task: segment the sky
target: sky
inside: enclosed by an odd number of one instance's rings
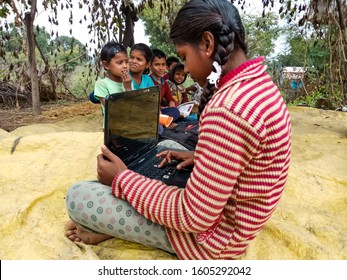
[[[81,25],[79,22],[84,16],[84,15],[88,15],[87,9],[78,9],[76,4],[74,7],[76,7],[73,12],[73,22],[72,35],[68,32],[71,28],[69,21],[70,12],[65,9],[63,10],[58,10],[58,18],[59,26],[49,23],[48,18],[51,13],[44,10],[41,4],[41,1],[38,1],[38,6],[37,8],[38,12],[34,22],[34,25],[44,26],[49,34],[53,31],[55,35],[58,31],[58,35],[62,37],[62,35],[71,37],[72,36],[79,40],[82,44],[88,44],[93,37],[93,35],[88,33],[87,23],[83,20]],[[145,30],[144,25],[142,20],[138,20],[135,24],[135,30],[134,34],[135,38],[135,43],[145,43],[149,45],[149,37],[145,35]],[[14,15],[9,15],[5,20],[0,18],[0,24],[3,24],[4,21],[13,22],[14,18]]]
[[[66,9],[58,11],[58,18],[59,26],[56,26],[48,22],[49,12],[44,11],[43,7],[38,6],[38,14],[35,20],[34,24],[41,26],[45,26],[48,33],[54,32],[58,31],[59,35],[71,36],[69,32],[70,28],[69,19],[69,13]],[[85,14],[88,15],[87,9],[78,9],[76,4],[75,6],[76,8],[73,13],[73,21],[72,36],[74,37],[84,44],[88,44],[93,35],[88,33],[87,23],[83,20],[81,25],[78,21],[83,18]],[[135,43],[145,43],[149,45],[149,37],[145,36],[144,26],[143,22],[140,20],[135,23],[135,30],[134,35],[135,39]]]
[[[69,32],[70,27],[69,22],[69,12],[66,10],[58,11],[59,19],[59,27],[55,26],[48,22],[48,17],[49,13],[45,11],[42,6],[38,2],[38,15],[34,23],[46,27],[46,29],[49,33],[58,31],[59,35],[71,36]],[[79,24],[80,18],[81,20],[86,13],[88,15],[87,9],[78,9],[76,4],[75,6],[73,6],[77,8],[74,10],[73,15],[74,25],[72,29],[72,36],[73,36],[84,44],[89,42],[93,35],[88,34],[88,29],[82,27],[87,25],[87,23]],[[145,43],[149,45],[149,37],[145,35],[145,31],[143,21],[139,20],[140,21],[135,22],[135,31],[134,35],[135,43]],[[250,3],[246,6],[247,13],[258,13],[262,8],[262,0],[257,0]],[[139,1],[135,0],[134,2],[136,3]]]
[[[87,8],[79,9],[77,4],[74,5],[72,35],[69,32],[70,28],[69,19],[69,13],[66,9],[62,10],[58,10],[58,16],[59,26],[51,24],[48,20],[49,12],[45,11],[41,4],[41,1],[38,1],[38,13],[34,23],[40,26],[45,26],[46,30],[50,35],[52,31],[55,33],[58,31],[58,35],[72,36],[78,39],[81,43],[89,45],[93,35],[88,33],[87,23],[83,20],[81,25],[79,22],[84,16],[88,14]],[[135,43],[146,43],[150,46],[149,37],[145,35],[145,30],[144,26],[143,21],[139,20],[135,24],[135,31],[134,35]],[[245,8],[248,14],[259,14],[262,10],[262,0],[255,0],[253,1],[249,1]],[[277,52],[281,51],[281,48],[277,48],[276,51]],[[134,0],[135,4],[139,0]],[[239,9],[241,14],[244,12]],[[239,8],[237,4],[234,5]],[[278,44],[279,46],[282,44]]]

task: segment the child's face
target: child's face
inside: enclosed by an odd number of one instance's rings
[[[190,74],[191,78],[195,81],[201,86],[204,86],[207,78],[211,72],[212,68],[212,61],[210,57],[206,55],[205,46],[203,45],[197,47],[187,44],[180,44],[176,46],[176,50],[178,55],[182,61],[184,61],[185,68],[185,72]]]
[[[175,77],[173,77],[176,84],[180,84],[183,83],[185,76],[186,75],[183,69],[179,69],[175,71],[174,76]]]
[[[157,78],[158,78],[162,77],[165,73],[166,67],[166,62],[165,58],[159,58],[155,57],[153,60],[153,62],[151,64],[151,71],[153,75]]]
[[[149,62],[147,62],[145,57],[142,51],[137,50],[133,50],[132,52],[131,50],[129,61],[130,72],[133,73],[140,73],[142,74],[149,66]]]
[[[127,72],[125,73],[129,72],[129,62],[127,54],[123,52],[118,52],[120,53],[116,53],[114,57],[109,61],[111,62],[103,61],[102,63],[105,69],[108,73],[109,78],[113,80],[121,82],[122,80],[122,73]]]

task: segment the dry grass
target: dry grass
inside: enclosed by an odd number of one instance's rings
[[[42,112],[41,116],[33,116],[31,108],[18,109],[4,110],[0,110],[0,128],[10,132],[19,127],[28,125],[32,124],[47,123],[52,123],[66,119],[72,118],[76,116],[83,116],[100,112],[100,105],[93,104],[89,101],[79,102],[80,103],[72,102],[61,104],[45,104],[41,106]]]

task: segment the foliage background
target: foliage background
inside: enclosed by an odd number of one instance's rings
[[[302,1],[282,1],[271,7],[271,1],[260,1],[265,7],[262,13],[250,14],[246,11],[253,5],[248,1],[236,1],[243,19],[246,30],[250,57],[264,56],[270,73],[279,86],[289,104],[335,109],[346,104],[347,75],[346,48],[347,44],[344,36],[346,20],[343,11],[347,12],[346,1],[311,0],[307,5]],[[131,1],[114,1],[110,4],[103,1],[84,1],[58,0],[53,2],[43,1],[44,6],[54,12],[49,21],[54,25],[59,25],[59,13],[70,13],[70,19],[73,24],[74,14],[70,12],[73,6],[88,7],[86,18],[92,16],[93,23],[85,26],[94,36],[90,43],[84,45],[75,38],[68,36],[57,36],[57,33],[48,33],[45,26],[33,26],[37,44],[36,53],[38,68],[41,101],[54,101],[62,98],[85,99],[92,90],[96,79],[101,74],[97,59],[102,45],[109,40],[123,41],[126,31],[126,25],[128,18],[134,25],[140,17],[145,24],[145,34],[150,37],[150,45],[163,50],[168,56],[175,55],[175,48],[168,40],[170,27],[178,10],[186,1],[182,0],[176,1],[169,0],[135,1],[135,5],[130,6]],[[0,90],[1,105],[22,107],[30,104],[30,93],[31,89],[25,26],[20,22],[20,17],[16,17],[13,23],[0,24],[0,77],[2,82],[11,82],[16,90],[10,94]],[[284,66],[303,67],[307,69],[302,88],[293,90],[289,81],[282,80],[281,71]],[[0,6],[0,17],[7,18],[13,11],[13,1],[1,1]],[[328,4],[326,14],[318,14],[316,7]],[[22,0],[20,2],[30,9],[30,2]],[[342,8],[342,12],[338,14],[338,3]],[[125,9],[124,3],[129,3],[129,9]],[[283,50],[278,53],[279,46]],[[333,7],[335,12],[329,12]]]

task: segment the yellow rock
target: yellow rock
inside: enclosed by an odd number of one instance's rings
[[[118,239],[110,239],[96,246],[72,243],[64,235],[64,225],[68,218],[65,208],[65,192],[75,181],[96,179],[96,156],[103,141],[103,134],[100,128],[101,120],[97,114],[68,120],[52,125],[36,125],[19,128],[10,133],[0,130],[0,249],[0,260],[11,259],[61,260],[72,259],[134,259],[165,260],[176,259],[173,255],[162,251]],[[299,107],[290,108],[293,127],[292,163],[285,191],[276,211],[264,229],[250,245],[247,254],[242,258],[248,260],[258,259],[265,260],[328,260],[347,259],[347,113]]]

